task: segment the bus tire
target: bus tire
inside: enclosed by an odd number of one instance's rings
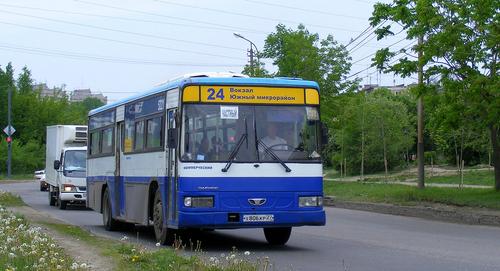
[[[50,187],[48,190],[49,190],[48,193],[49,205],[51,206],[55,206],[56,204],[56,200],[54,196],[54,192],[50,191]]]
[[[292,228],[290,227],[284,227],[280,228],[264,228],[264,234],[267,241],[270,245],[282,246],[286,244],[290,237]]]
[[[153,204],[153,226],[157,242],[162,245],[169,244],[173,243],[174,239],[173,235],[172,230],[168,229],[164,224],[163,209],[163,204],[161,198],[161,194],[158,188],[155,193]]]
[[[109,231],[114,231],[119,229],[120,227],[120,222],[114,219],[112,216],[111,200],[109,195],[109,191],[107,187],[106,188],[103,197],[102,202],[103,206],[102,210],[103,220],[103,224],[106,230]]]

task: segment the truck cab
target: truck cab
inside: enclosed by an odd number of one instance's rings
[[[53,206],[57,205],[61,209],[66,209],[67,204],[85,204],[86,200],[86,160],[87,152],[86,139],[87,131],[85,126],[67,125],[47,126],[46,172],[46,180],[49,185],[48,193],[49,205]]]

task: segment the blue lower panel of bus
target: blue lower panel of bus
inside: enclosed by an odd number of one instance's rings
[[[226,212],[179,212],[179,223],[182,227],[203,228],[238,228],[273,227],[301,226],[310,225],[325,225],[325,212],[322,210],[317,210],[313,211],[272,211],[250,212],[240,212],[236,213]],[[244,217],[272,219],[274,221],[262,222],[257,222],[253,221],[249,222],[244,222]],[[228,220],[238,220],[231,222]]]

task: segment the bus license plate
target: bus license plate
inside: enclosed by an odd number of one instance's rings
[[[274,222],[274,215],[270,215],[243,215],[243,222]]]

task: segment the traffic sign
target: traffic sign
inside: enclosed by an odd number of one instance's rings
[[[16,131],[14,127],[10,125],[6,126],[3,130],[7,136],[10,136],[16,132],[14,131]],[[10,128],[10,135],[9,132],[9,126]]]

